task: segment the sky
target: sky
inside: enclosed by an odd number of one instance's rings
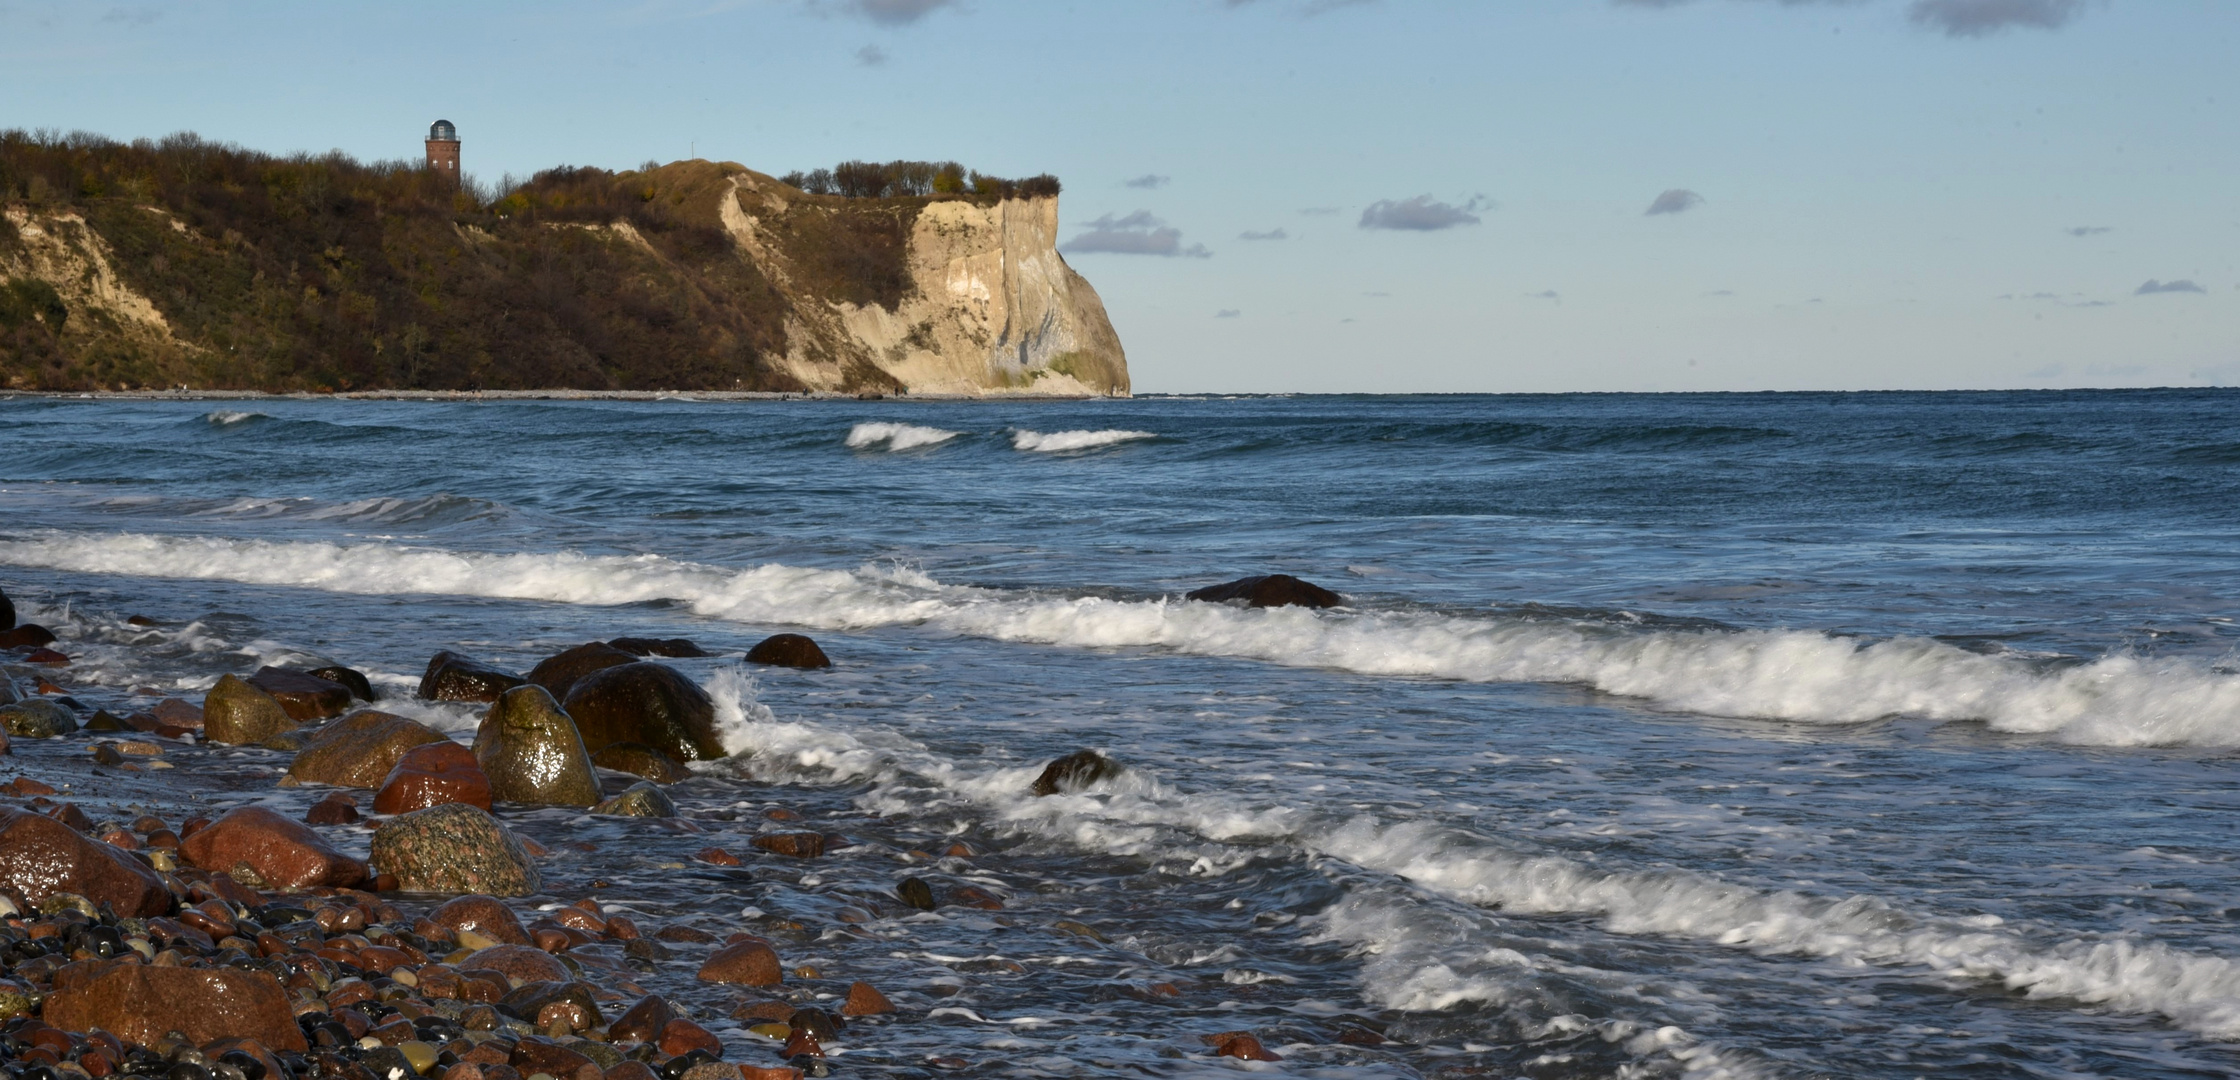
[[[623,169],[696,155],[778,174],[853,159],[953,159],[998,176],[1060,176],[1066,259],[1097,288],[1125,345],[1137,392],[1428,392],[2006,388],[2240,384],[2240,1],[2183,0],[705,0],[301,3],[0,0],[0,127],[88,130],[124,140],[187,131],[273,153],[343,151],[365,159],[416,158],[435,118],[458,125],[466,171],[487,181],[562,164]]]

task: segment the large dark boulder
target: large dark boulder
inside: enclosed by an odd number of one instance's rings
[[[528,682],[544,687],[556,700],[564,700],[576,682],[585,676],[602,669],[637,662],[639,655],[602,643],[594,642],[574,647],[539,662],[527,675]]]
[[[601,669],[578,681],[565,700],[564,709],[573,720],[586,748],[594,752],[615,742],[634,742],[655,748],[680,761],[721,758],[726,755],[716,728],[713,701],[701,688],[675,669],[649,661]]]
[[[804,669],[820,669],[832,667],[832,663],[818,644],[807,636],[789,633],[781,633],[767,638],[755,645],[746,655],[746,662],[772,666],[783,666]]]
[[[358,699],[369,703],[377,700],[378,696],[365,675],[356,669],[337,665],[308,670],[305,674],[343,685]]]
[[[664,752],[633,742],[609,743],[592,754],[593,763],[598,767],[632,774],[662,784],[674,783],[690,778],[692,773]]]
[[[1297,606],[1312,608],[1327,608],[1342,605],[1343,599],[1340,595],[1290,575],[1275,574],[1249,577],[1188,592],[1185,599],[1217,603],[1239,600],[1254,608]]]
[[[634,637],[624,637],[608,641],[608,645],[636,656],[659,656],[669,658],[700,658],[715,655],[706,651],[688,639],[658,639]]]
[[[496,799],[538,805],[592,806],[602,797],[590,758],[571,718],[541,686],[526,685],[506,691],[488,710],[475,737],[473,751]]]
[[[278,701],[291,718],[300,722],[339,716],[350,707],[355,695],[342,683],[296,670],[267,666],[261,668],[246,681]]]
[[[12,602],[6,595],[4,591],[0,591],[0,632],[12,630],[16,623],[16,611]]]
[[[493,702],[504,692],[526,682],[522,677],[482,663],[466,656],[446,650],[438,652],[431,658],[417,695],[423,699],[449,701]]]
[[[1038,797],[1079,791],[1121,773],[1123,767],[1101,753],[1091,750],[1082,750],[1053,761],[1036,780],[1031,788],[1032,794]]]

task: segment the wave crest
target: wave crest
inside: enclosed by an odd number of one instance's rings
[[[865,422],[854,425],[845,440],[845,445],[852,449],[864,449],[886,442],[888,451],[901,451],[943,443],[960,436],[959,432],[918,425],[886,422]]]
[[[1158,438],[1157,434],[1152,432],[1116,429],[1096,430],[1077,430],[1049,433],[1021,429],[1013,431],[1012,440],[1014,449],[1026,452],[1053,453],[1101,448],[1135,440]]]
[[[1893,716],[1984,723],[1996,730],[2102,746],[2240,746],[2240,677],[2193,659],[2155,660],[2124,653],[2063,667],[2011,656],[1977,654],[1927,638],[1864,641],[1808,631],[1630,627],[1580,620],[1529,620],[1396,611],[1314,612],[1299,608],[1251,609],[1196,602],[1070,597],[945,585],[909,568],[820,569],[771,564],[736,570],[654,556],[590,556],[568,552],[495,554],[381,543],[288,542],[132,534],[51,534],[0,542],[0,562],[81,572],[236,581],[372,595],[435,593],[596,605],[672,600],[705,617],[832,629],[924,624],[948,633],[1015,642],[1090,648],[1144,648],[1379,675],[1579,684],[1686,712],[1818,724],[1852,724]]]

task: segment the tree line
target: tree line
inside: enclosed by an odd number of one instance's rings
[[[942,194],[966,194],[1002,198],[1030,198],[1055,197],[1061,193],[1060,181],[1049,173],[1015,180],[968,170],[955,161],[938,162],[899,160],[884,163],[850,160],[833,167],[787,173],[780,181],[810,194],[869,199],[919,197]]]

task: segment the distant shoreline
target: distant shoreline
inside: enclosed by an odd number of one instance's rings
[[[0,390],[0,401],[19,399],[187,401],[319,401],[342,400],[407,401],[545,400],[694,401],[937,401],[1066,402],[1092,400],[1129,400],[1116,395],[963,395],[924,393],[898,394],[849,394],[840,392],[556,390],[459,391],[379,390],[324,393],[229,390],[56,391]]]

